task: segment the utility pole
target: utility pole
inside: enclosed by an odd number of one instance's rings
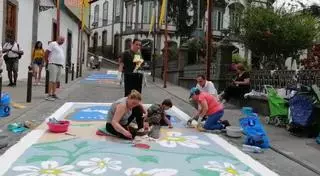
[[[207,80],[210,80],[210,71],[211,67],[212,49],[212,14],[213,4],[214,0],[208,0],[207,2],[208,7],[207,8],[208,15],[207,30],[207,43],[206,49],[207,47],[206,62],[206,74]]]
[[[168,24],[167,26],[168,18],[167,12],[168,4],[168,0],[166,2],[166,4],[165,25],[165,46],[164,61],[164,83],[163,88],[166,88],[167,86],[167,79],[168,63],[168,46],[169,48],[168,43]]]
[[[56,25],[57,23],[56,36],[59,37],[60,35],[60,0],[56,0],[56,7],[57,5],[56,14],[57,22]]]

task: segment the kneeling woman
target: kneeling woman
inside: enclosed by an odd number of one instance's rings
[[[193,87],[195,88],[192,88],[190,93],[190,97],[199,104],[201,105],[201,107],[198,113],[199,120],[198,118],[199,125],[202,123],[200,123],[204,117],[204,116],[208,116],[203,126],[202,128],[202,126],[198,126],[199,130],[220,130],[226,127],[221,122],[220,120],[224,114],[224,108],[222,104],[217,100],[217,98],[205,92],[200,92],[199,88]]]
[[[130,94],[126,97],[120,99],[116,101],[112,104],[107,116],[106,130],[110,133],[122,138],[128,139],[132,139],[134,138],[136,134],[136,130],[132,128],[129,128],[129,125],[133,119],[132,116],[132,109],[139,106],[140,107],[142,112],[146,112],[141,104],[141,95],[138,91],[134,90],[132,90]],[[135,117],[137,122],[142,122],[143,124],[143,117]]]

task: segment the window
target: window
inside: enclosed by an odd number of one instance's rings
[[[133,10],[133,4],[132,3],[128,3],[126,9],[126,25],[127,27],[131,27],[132,26],[132,22],[133,18],[132,20]]]
[[[213,29],[216,30],[221,30],[223,27],[223,12],[221,10],[217,10],[213,12],[214,15],[212,19],[214,20],[212,24],[213,25]]]
[[[108,24],[108,9],[109,3],[106,1],[103,5],[103,24],[104,26]]]
[[[149,24],[151,21],[151,19],[153,11],[153,1],[143,1],[143,19],[142,23],[147,24]]]
[[[114,1],[116,5],[115,6],[115,16],[118,17],[119,16],[120,17],[121,10],[120,12],[121,6],[120,8],[121,4],[121,0],[116,0]]]
[[[97,26],[98,25],[99,17],[99,5],[96,5],[94,9],[94,22],[96,25]]]
[[[102,34],[102,43],[103,49],[106,47],[107,43],[107,31],[103,31]]]

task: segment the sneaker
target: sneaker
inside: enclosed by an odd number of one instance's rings
[[[54,101],[56,99],[50,95],[49,94],[46,98],[46,100],[50,101]]]
[[[55,94],[51,96],[54,98],[55,99],[61,99]]]
[[[15,87],[16,87],[16,83],[13,83],[12,86]]]
[[[231,125],[228,120],[224,120],[219,123],[223,124],[224,128],[228,126],[232,126]]]
[[[10,83],[6,86],[11,87],[13,86],[13,83]]]

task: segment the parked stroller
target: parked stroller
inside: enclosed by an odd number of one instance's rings
[[[270,115],[264,118],[267,124],[272,124],[276,126],[283,126],[288,123],[288,101],[278,95],[277,91],[271,86],[267,85],[265,85],[265,89],[267,93],[269,107],[270,111]]]
[[[297,92],[289,101],[289,115],[288,117],[289,123],[287,126],[287,130],[292,134],[296,136],[301,136],[316,137],[318,133],[317,132],[315,121],[315,115],[313,115],[314,105],[318,102],[318,98],[313,88],[312,88],[308,86],[301,86],[301,87]]]

